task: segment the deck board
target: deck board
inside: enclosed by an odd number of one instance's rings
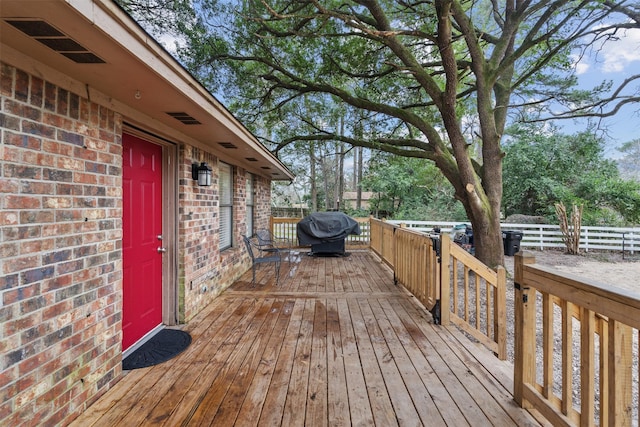
[[[275,280],[273,268],[265,265],[258,269],[256,286],[251,285],[251,270],[184,327],[193,337],[192,345],[179,356],[158,366],[129,372],[74,422],[75,426],[198,425],[233,426],[372,426],[470,425],[477,426],[538,425],[532,416],[513,403],[508,367],[455,329],[434,325],[430,315],[408,292],[394,284],[392,272],[376,257],[367,251],[354,251],[347,257],[315,257],[293,253],[289,262],[283,262],[279,284]]]

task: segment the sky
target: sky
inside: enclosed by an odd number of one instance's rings
[[[632,75],[640,73],[640,29],[624,31],[618,41],[609,41],[605,47],[590,57],[586,57],[576,64],[576,71],[578,75],[580,85],[584,87],[592,87],[605,80],[610,80],[614,82],[620,82]],[[613,117],[604,119],[603,124],[609,127],[606,155],[615,158],[620,154],[617,149],[623,143],[640,138],[640,104],[636,103],[635,105],[627,105]],[[629,87],[639,94],[640,92],[640,80],[638,80]],[[580,124],[565,124],[563,128],[580,130]]]

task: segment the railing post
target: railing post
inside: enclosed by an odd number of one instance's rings
[[[515,254],[514,265],[515,274],[514,281],[514,304],[515,308],[514,335],[514,399],[523,409],[532,406],[523,398],[525,384],[531,384],[535,381],[536,355],[536,325],[535,320],[536,310],[535,291],[526,286],[524,279],[524,265],[535,263],[535,258],[532,254],[522,251]]]
[[[608,323],[609,333],[608,359],[609,363],[608,367],[609,409],[608,413],[609,415],[608,426],[629,426],[633,425],[632,418],[632,368],[633,364],[632,351],[632,340],[633,329],[626,325],[617,321],[610,319]]]
[[[506,271],[504,267],[498,265],[497,272],[497,282],[495,291],[496,293],[494,303],[494,339],[498,345],[498,350],[497,355],[500,360],[506,360],[507,356],[507,345],[506,322]]]
[[[450,294],[451,290],[450,275],[450,251],[451,239],[450,235],[446,233],[442,233],[440,236],[440,283],[436,285],[440,287],[440,322],[442,326],[449,326],[450,322]]]

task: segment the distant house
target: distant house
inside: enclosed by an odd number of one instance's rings
[[[357,192],[343,192],[343,199],[345,206],[350,208],[355,209],[357,205]],[[370,201],[374,196],[374,192],[369,192],[363,191],[361,194],[361,208],[365,210],[370,210]]]
[[[292,180],[292,173],[269,153],[242,124],[111,0],[2,0],[0,7],[0,295],[0,425],[44,425],[67,424],[115,383],[122,374],[121,359],[164,326],[186,323],[249,267],[249,260],[241,245],[241,237],[269,224],[271,180]],[[197,185],[198,168],[209,174],[210,186]]]

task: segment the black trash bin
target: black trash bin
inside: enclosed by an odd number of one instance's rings
[[[508,231],[503,231],[502,234],[503,240],[504,254],[508,256],[514,256],[520,249],[520,243],[522,239],[523,235],[523,231],[516,231],[510,230]]]

